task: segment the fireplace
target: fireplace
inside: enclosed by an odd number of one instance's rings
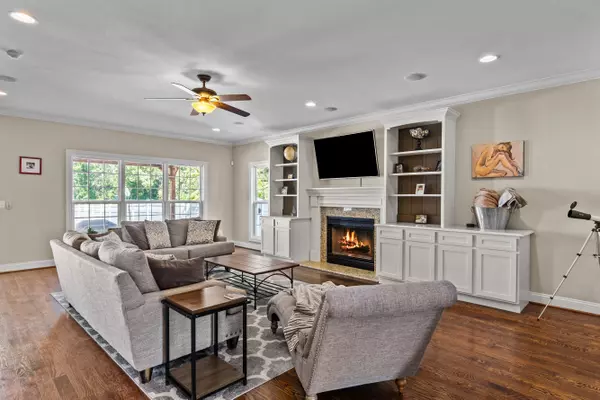
[[[327,216],[327,262],[344,265],[367,270],[374,271],[374,219],[345,217],[337,217]]]

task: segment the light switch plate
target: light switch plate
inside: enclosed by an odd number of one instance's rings
[[[1,201],[0,199],[0,209],[6,209],[7,207],[6,201]]]

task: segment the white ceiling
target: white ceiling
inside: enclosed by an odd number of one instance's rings
[[[1,114],[28,115],[53,120],[68,120],[120,129],[220,141],[238,142],[304,126],[527,81],[584,70],[600,70],[600,0],[301,0],[243,0],[209,1],[187,0],[3,0],[0,5],[0,49],[17,48],[26,54],[16,61],[0,53],[0,74],[17,77],[18,83],[0,82],[0,89],[10,94],[0,99]],[[246,119],[218,110],[207,116],[190,117],[190,105],[183,102],[148,102],[143,97],[180,97],[183,93],[168,84],[173,81],[196,88],[195,74],[202,71],[219,74],[208,86],[222,93],[248,93],[254,101],[233,104],[253,114]],[[7,14],[16,9],[26,9],[40,21],[32,27],[12,21]],[[498,52],[502,58],[493,64],[481,64],[476,60],[484,52]],[[406,82],[403,77],[412,72],[425,72],[430,76],[422,82]],[[315,110],[303,107],[307,99],[318,102]],[[338,112],[324,112],[326,106],[339,107]],[[214,133],[212,127],[220,127],[222,132]]]

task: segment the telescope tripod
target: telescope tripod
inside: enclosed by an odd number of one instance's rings
[[[594,235],[596,239],[596,250],[593,256],[598,262],[600,266],[600,222],[594,222],[594,226],[589,234],[586,239],[581,249],[577,254],[571,265],[567,271],[563,276],[561,281],[558,286],[554,292],[550,297],[548,302],[540,314],[537,319],[539,320],[553,300],[559,290],[568,277],[570,273],[583,253],[588,244]]]

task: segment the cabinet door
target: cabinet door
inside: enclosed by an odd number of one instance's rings
[[[511,302],[517,302],[517,254],[511,252],[482,249],[475,249],[476,256],[474,278],[474,294],[479,296]]]
[[[453,283],[456,287],[458,292],[472,294],[473,290],[473,249],[469,247],[465,247],[437,245],[437,280],[447,280]]]
[[[290,258],[290,228],[275,228],[275,255],[279,257]]]
[[[435,244],[412,242],[405,242],[404,277],[406,281],[431,281],[435,280]]]
[[[274,228],[275,227],[263,224],[261,228],[261,249],[262,253],[270,255],[274,255]]]
[[[376,256],[377,264],[377,275],[384,277],[400,280],[403,279],[402,273],[403,249],[403,242],[404,241],[380,237],[378,240],[377,258]]]

